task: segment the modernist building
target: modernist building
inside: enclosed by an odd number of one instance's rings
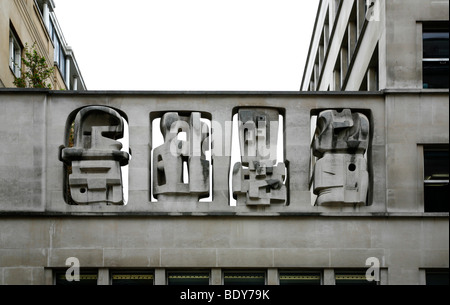
[[[0,18],[0,87],[15,87],[14,82],[15,77],[20,77],[23,69],[21,58],[25,56],[24,49],[27,45],[30,49],[34,44],[39,54],[45,58],[48,66],[55,67],[52,79],[50,80],[52,89],[57,90],[86,90],[86,86],[83,79],[72,49],[66,42],[54,12],[55,4],[53,0],[13,0],[11,1],[1,1],[0,6],[1,13]]]
[[[432,88],[433,76],[424,87],[422,71],[430,62],[421,47],[412,68],[407,57],[395,60],[389,55],[397,49],[387,42],[408,44],[410,36],[422,47],[423,25],[431,19],[448,20],[448,2],[428,3],[429,15],[407,23],[401,11],[380,10],[379,20],[393,22],[394,15],[405,34],[390,33],[387,27],[360,20],[361,34],[354,51],[340,87],[349,92],[325,92],[335,88],[328,70],[334,70],[343,43],[339,41],[337,27],[349,29],[345,16],[355,11],[358,1],[322,1],[309,54],[322,54],[311,86],[320,92],[85,92],[8,89],[0,89],[0,136],[2,140],[0,166],[0,284],[152,284],[156,285],[201,284],[211,285],[246,284],[274,285],[297,284],[338,285],[342,284],[417,285],[448,283],[449,250],[448,161],[449,125],[449,88]],[[370,86],[375,78],[380,90],[360,91],[364,78]],[[329,24],[326,48],[319,49],[324,24]],[[382,37],[373,43],[366,35],[378,29]],[[312,71],[308,61],[305,79],[310,87]],[[378,68],[370,73],[371,59],[378,56]],[[413,25],[413,31],[402,22]],[[369,61],[362,50],[368,50]],[[381,0],[380,7],[388,6]]]
[[[449,24],[448,1],[437,1],[405,0],[396,1],[376,0],[322,0],[320,4],[301,86],[301,91],[372,91],[398,89],[448,88],[449,80]]]

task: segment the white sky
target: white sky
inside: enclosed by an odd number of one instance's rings
[[[55,12],[67,42],[73,49],[88,90],[207,90],[284,91],[295,91],[299,90],[319,0],[119,0],[55,0]]]

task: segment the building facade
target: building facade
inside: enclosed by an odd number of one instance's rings
[[[22,59],[25,55],[24,48],[28,47],[31,49],[34,45],[39,55],[45,58],[48,67],[54,67],[54,73],[49,81],[53,90],[86,90],[86,86],[83,79],[72,48],[67,45],[60,27],[54,12],[55,4],[53,0],[13,0],[11,1],[1,1],[0,6],[1,15],[0,16],[0,54],[1,58],[0,63],[0,87],[15,87],[14,82],[15,78],[20,76],[24,69]]]
[[[449,254],[448,157],[449,135],[449,88],[433,88],[432,79],[425,87],[423,68],[437,62],[445,67],[445,58],[424,57],[424,43],[423,22],[448,20],[448,2],[428,3],[428,7],[440,7],[428,15],[425,9],[419,10],[423,16],[412,22],[402,12],[388,9],[392,4],[378,2],[379,18],[363,12],[362,1],[321,1],[302,88],[319,92],[82,92],[0,88],[0,133],[2,140],[0,166],[0,284],[142,284],[165,285],[190,284],[220,285],[237,284],[277,285],[296,284],[337,285],[346,284],[411,285],[448,284]],[[345,73],[335,76],[336,63],[350,58],[341,48],[349,41],[338,35],[338,29],[360,35]],[[413,35],[417,54],[394,60],[398,42],[408,46]],[[396,15],[399,25],[383,26],[389,21]],[[376,40],[370,39],[372,33],[382,34]],[[317,57],[319,65],[310,64]]]
[[[449,56],[448,46],[449,36],[449,1],[433,1],[407,0],[397,1],[375,0],[324,0],[320,3],[301,86],[302,91],[370,91],[398,89],[448,88]]]
[[[0,169],[0,279],[2,284],[67,284],[78,265],[83,283],[114,284],[137,282],[163,285],[182,283],[225,284],[254,283],[259,284],[314,283],[319,284],[364,283],[420,285],[448,278],[449,254],[448,172],[448,93],[440,90],[422,90],[421,94],[407,92],[300,93],[268,93],[85,92],[3,89],[0,93],[0,128],[3,140]],[[376,271],[377,282],[366,281],[366,271]],[[263,154],[277,146],[277,155]]]

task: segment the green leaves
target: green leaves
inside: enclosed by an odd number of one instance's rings
[[[23,72],[21,77],[16,78],[14,81],[14,86],[21,88],[43,88],[52,89],[51,84],[47,84],[46,81],[52,77],[54,71],[54,67],[48,68],[45,57],[41,57],[37,51],[34,43],[30,51],[27,43],[24,50],[25,52],[25,57],[22,58],[22,62],[25,67],[25,71]]]

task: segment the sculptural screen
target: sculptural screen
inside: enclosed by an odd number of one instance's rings
[[[124,204],[122,172],[122,167],[128,164],[130,157],[129,152],[123,151],[123,144],[118,140],[124,138],[124,119],[118,112],[111,108],[102,106],[90,106],[81,109],[77,114],[73,123],[73,142],[67,147],[61,147],[60,158],[67,166],[66,197],[69,204],[84,204],[103,203],[120,205]]]

